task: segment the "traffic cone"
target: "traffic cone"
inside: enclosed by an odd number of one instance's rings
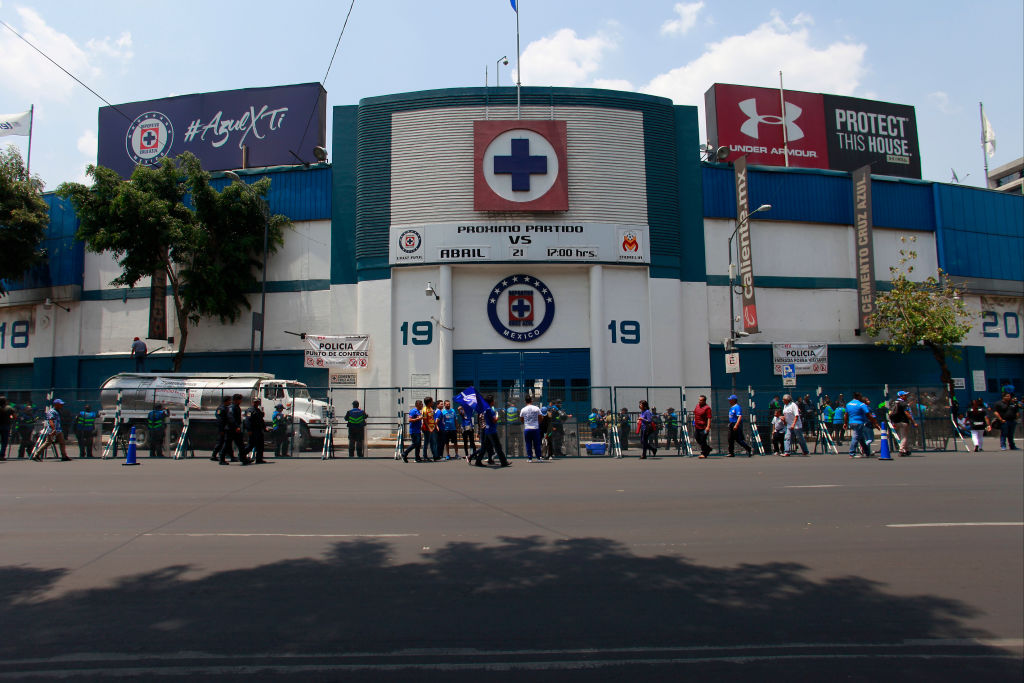
[[[887,435],[887,425],[883,423],[880,426],[880,451],[879,460],[891,461],[894,459],[891,457]]]
[[[133,425],[130,430],[129,443],[126,455],[126,461],[121,465],[126,466],[131,466],[140,465],[137,461],[136,436],[136,427]]]

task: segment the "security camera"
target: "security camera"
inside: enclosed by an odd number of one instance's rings
[[[736,330],[734,334],[738,337],[746,337],[750,336],[750,333],[744,331],[738,330]]]
[[[507,58],[505,59],[503,59],[502,64],[507,66],[509,63]]]
[[[313,150],[313,154],[316,159],[320,162],[324,162],[328,159],[327,149],[321,146],[316,146]]]
[[[429,297],[433,297],[437,300],[439,300],[439,296],[433,287],[432,282],[427,282],[425,289],[425,295]]]

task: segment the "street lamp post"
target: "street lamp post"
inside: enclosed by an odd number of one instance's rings
[[[737,221],[736,226],[728,238],[728,258],[729,294],[729,337],[726,346],[726,352],[735,352],[735,341],[739,334],[736,330],[734,306],[736,269],[733,260],[733,241],[741,227],[755,214],[772,208],[770,204],[762,204],[756,209],[750,212],[741,220]],[[731,373],[731,393],[735,395],[736,387],[736,373]]]
[[[503,56],[503,57],[496,60],[496,87],[500,87],[500,64],[508,65],[508,61],[507,56]]]
[[[268,247],[270,215],[269,206],[265,199],[257,194],[249,185],[245,183],[235,171],[226,171],[224,175],[234,182],[239,182],[249,193],[260,201],[264,216],[263,253],[261,291],[261,304],[259,322],[260,345],[259,350],[259,371],[264,372],[264,349],[266,298]],[[250,339],[250,371],[253,371],[254,359],[254,336],[251,332]]]

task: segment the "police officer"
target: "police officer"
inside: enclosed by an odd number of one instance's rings
[[[91,409],[91,405],[85,405],[83,410],[76,416],[75,425],[79,448],[80,458],[93,458],[93,448],[95,432],[95,422],[97,417],[97,413]]]
[[[561,400],[555,400],[553,406],[554,409],[551,416],[551,451],[554,456],[564,456],[563,447],[565,433],[564,430],[564,423],[566,419],[572,416],[565,413],[561,408]]]
[[[163,446],[166,430],[166,425],[169,414],[159,403],[154,405],[152,410],[147,414],[147,426],[149,433],[150,458],[163,458]]]
[[[601,417],[596,407],[594,407],[587,418],[591,433],[591,441],[596,442],[600,440],[601,434]]]
[[[275,405],[275,410],[272,414],[271,423],[271,433],[273,437],[275,449],[274,454],[274,458],[283,457],[289,457],[288,421],[288,417],[285,413],[283,404],[279,403]]]
[[[231,398],[231,402],[227,409],[227,421],[228,425],[227,436],[227,448],[229,453],[232,444],[239,454],[238,458],[243,466],[251,464],[246,455],[243,430],[241,404],[242,398],[242,394],[234,394]]]
[[[365,430],[368,414],[359,407],[359,403],[357,400],[352,402],[352,409],[348,410],[344,416],[345,421],[348,429],[348,457],[364,457]]]
[[[248,436],[248,444],[246,452],[254,464],[264,464],[264,438],[266,430],[265,415],[261,405],[261,400],[257,398],[252,400],[252,405],[246,412],[244,422]]]
[[[30,456],[33,445],[32,434],[36,418],[34,406],[30,401],[21,405],[17,413],[17,423],[16,427],[19,440],[19,445],[18,458],[24,458],[27,452]]]
[[[673,407],[669,407],[663,416],[666,429],[666,447],[670,447],[674,444],[678,449],[679,445],[678,431],[679,427],[679,418]]]
[[[210,458],[213,461],[219,461],[221,465],[228,465],[225,454],[234,460],[229,440],[228,417],[228,412],[231,402],[231,396],[224,395],[222,403],[215,411],[215,416],[218,438]]]
[[[0,460],[5,460],[9,443],[12,426],[16,418],[15,410],[8,404],[6,396],[0,396],[0,444]]]

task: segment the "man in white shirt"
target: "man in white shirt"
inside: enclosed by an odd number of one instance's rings
[[[523,424],[525,447],[528,462],[532,462],[535,454],[538,461],[542,458],[542,441],[540,427],[541,410],[532,403],[532,396],[528,395],[525,398],[525,405],[519,412],[519,420]]]
[[[802,421],[797,404],[792,401],[792,396],[786,393],[783,397],[784,408],[783,411],[783,417],[786,423],[785,446],[785,451],[783,455],[788,456],[793,452],[791,447],[794,440],[800,444],[803,455],[805,456],[809,455],[809,450],[802,432]]]

